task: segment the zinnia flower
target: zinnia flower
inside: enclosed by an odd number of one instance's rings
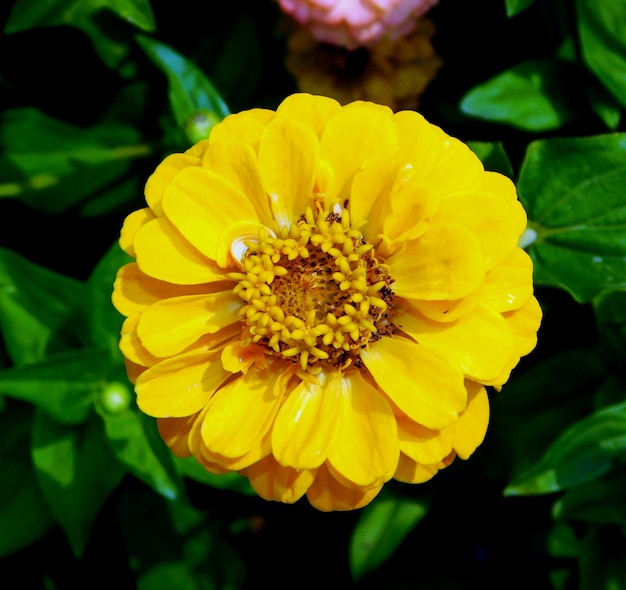
[[[308,29],[317,40],[342,46],[351,49],[361,46],[372,46],[384,38],[394,40],[410,32],[413,28],[417,19],[437,3],[437,0],[278,0],[283,11],[295,19],[299,24]]]
[[[419,107],[419,99],[442,65],[442,61],[436,54],[431,41],[435,31],[434,24],[429,19],[422,19],[411,33],[392,41],[386,38],[370,48],[347,49],[343,47],[316,41],[305,28],[286,26],[287,44],[286,68],[294,78],[300,91],[332,97],[344,104],[358,100],[366,100],[389,106],[394,110],[413,109]]]
[[[389,478],[411,483],[425,482],[457,456],[466,459],[483,440],[490,412],[485,384],[500,388],[519,359],[535,346],[541,311],[533,295],[531,260],[517,245],[527,221],[512,183],[502,175],[485,171],[477,157],[463,144],[412,111],[394,113],[387,107],[359,101],[343,107],[330,98],[297,93],[285,99],[276,110],[254,109],[229,116],[189,151],[168,156],[150,177],[144,189],[148,206],[130,214],[122,227],[120,246],[137,260],[119,270],[112,300],[125,317],[120,342],[141,411],[157,418],[161,435],[177,456],[192,456],[212,473],[240,472],[263,498],[291,503],[306,495],[311,504],[324,511],[358,508],[370,502]]]

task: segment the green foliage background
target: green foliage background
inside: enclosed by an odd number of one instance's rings
[[[537,349],[522,361],[501,393],[492,392],[492,418],[485,442],[468,462],[458,461],[423,486],[389,484],[371,505],[357,512],[322,514],[302,501],[291,507],[258,499],[241,476],[211,476],[192,462],[175,458],[159,439],[154,422],[136,410],[117,347],[121,318],[109,304],[114,273],[126,259],[115,244],[123,218],[143,204],[143,183],[165,154],[186,149],[228,113],[258,106],[273,108],[297,87],[282,65],[286,49],[277,5],[270,0],[245,0],[230,3],[151,0],[11,0],[0,5],[0,395],[0,568],[2,587],[56,590],[91,587],[188,590],[313,587],[462,589],[507,588],[610,590],[626,588],[626,125],[626,3],[620,0],[443,0],[429,13],[438,30],[433,43],[445,66],[423,96],[420,110],[430,121],[470,144],[487,167],[513,177],[530,219],[525,244],[535,264],[536,292],[545,314]]]

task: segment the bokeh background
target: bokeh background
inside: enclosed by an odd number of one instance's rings
[[[491,392],[492,418],[485,442],[467,462],[457,461],[426,484],[411,486],[391,482],[370,506],[355,512],[320,514],[304,500],[289,506],[258,499],[241,476],[210,476],[194,464],[174,458],[159,438],[153,421],[137,412],[116,344],[122,319],[109,304],[113,278],[126,259],[115,245],[124,216],[143,205],[143,185],[154,168],[168,153],[183,151],[228,113],[254,107],[275,108],[285,96],[299,90],[299,80],[287,69],[288,36],[295,26],[272,0],[217,2],[146,0],[5,0],[0,6],[0,492],[0,571],[2,588],[61,590],[92,587],[187,590],[316,587],[471,590],[481,588],[626,589],[626,374],[626,139],[623,115],[626,104],[626,4],[618,0],[442,0],[426,14],[435,31],[430,42],[441,64],[411,107],[472,147],[487,167],[514,178],[530,219],[528,250],[535,263],[536,292],[545,314],[536,350],[522,361],[501,393]],[[358,79],[367,53],[345,62]]]

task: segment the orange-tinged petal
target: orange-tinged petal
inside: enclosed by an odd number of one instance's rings
[[[456,420],[459,412],[465,409],[467,395],[463,382],[463,373],[446,358],[425,347],[399,337],[383,338],[371,345],[369,349],[361,351],[360,357],[378,385],[409,418],[429,428],[440,430]]]
[[[334,511],[345,511],[360,508],[370,503],[382,489],[382,485],[363,489],[347,487],[338,482],[330,473],[326,465],[322,465],[317,472],[313,483],[309,488],[306,493],[307,498],[313,507],[325,512]]]
[[[162,216],[162,211],[161,202],[164,190],[171,182],[176,175],[182,170],[189,167],[196,167],[200,165],[200,157],[187,153],[175,153],[165,158],[148,179],[145,188],[145,195],[147,203],[155,215]]]
[[[199,285],[178,285],[154,279],[140,271],[136,263],[129,263],[120,268],[117,274],[112,295],[112,301],[117,310],[127,317],[144,310],[151,305],[162,299],[187,295],[213,292],[225,288],[223,283],[211,283]]]
[[[238,322],[237,312],[241,307],[241,299],[230,291],[222,291],[217,293],[183,296],[159,301],[147,309],[140,318],[137,331],[145,348],[154,355],[164,357],[179,353],[205,334],[215,333],[225,327]]]
[[[389,405],[382,395],[362,377],[358,370],[337,380],[340,391],[342,416],[334,443],[328,452],[328,463],[344,477],[358,486],[380,485],[390,478],[395,470],[399,453],[397,429],[394,415]]]
[[[148,369],[139,376],[135,385],[138,406],[144,413],[156,417],[183,417],[192,415],[202,409],[216,390],[231,374],[223,369],[219,357],[219,351],[194,350],[162,361]]]
[[[280,227],[290,227],[306,210],[312,203],[311,199],[316,178],[319,158],[319,141],[313,130],[301,122],[275,118],[265,128],[260,141],[258,159],[264,189],[269,198],[274,217]]]
[[[255,491],[264,499],[289,503],[294,503],[304,495],[314,480],[316,471],[306,469],[298,470],[280,465],[271,454],[245,469],[245,473]]]
[[[514,334],[518,355],[524,356],[535,348],[537,341],[537,333],[542,317],[542,310],[536,298],[533,296],[520,309],[509,312],[503,314],[505,321]]]
[[[350,197],[350,185],[353,176],[363,162],[380,150],[387,150],[397,145],[397,136],[391,111],[388,107],[358,101],[349,104],[329,118],[320,140],[320,157],[329,163],[335,174],[333,193],[330,197],[341,204],[346,199]]]
[[[272,453],[280,464],[298,469],[314,469],[320,466],[326,459],[328,452],[335,440],[341,416],[341,380],[338,374],[332,374],[324,378],[324,374],[320,374],[320,383],[302,382],[288,395],[278,413],[272,431]]]
[[[429,429],[404,417],[398,417],[397,420],[399,444],[401,452],[406,455],[418,463],[423,464],[434,464],[440,461],[449,454],[452,449],[453,434],[454,436],[453,426],[440,430],[435,430]]]
[[[157,425],[160,436],[176,456],[183,458],[191,456],[187,440],[191,428],[199,414],[193,414],[193,415],[180,418],[156,418]]]
[[[221,356],[222,363],[225,369],[234,373],[241,372],[245,374],[253,365],[265,370],[270,364],[264,348],[260,345],[250,344],[246,346],[242,346],[240,341],[235,341],[224,346]]]
[[[120,350],[126,359],[134,363],[143,367],[150,367],[162,360],[148,352],[142,344],[137,334],[137,327],[141,314],[139,313],[127,318],[124,322],[122,326],[119,344]]]
[[[163,209],[167,217],[188,241],[200,252],[212,260],[217,260],[218,243],[220,233],[229,226],[240,221],[258,222],[257,213],[250,199],[235,186],[215,173],[203,168],[187,168],[180,173],[165,190],[162,202]]]
[[[236,458],[248,454],[254,447],[259,446],[262,439],[268,431],[276,415],[286,393],[284,388],[277,397],[274,393],[275,381],[281,376],[269,371],[264,371],[252,367],[249,371],[226,384],[212,397],[201,428],[201,435],[204,443],[209,450],[227,458]]]
[[[437,473],[439,469],[437,465],[430,464],[424,465],[415,461],[401,452],[396,471],[394,475],[394,479],[406,483],[416,484],[417,483],[423,483],[429,480]]]
[[[238,140],[224,139],[211,144],[209,148],[204,155],[202,165],[228,181],[249,199],[254,208],[261,223],[271,226],[272,217],[268,199],[264,191],[257,160],[257,155],[250,145]]]
[[[489,271],[477,296],[480,301],[492,309],[499,312],[506,312],[518,309],[527,303],[533,293],[533,284],[532,280],[533,270],[532,260],[524,250],[516,247],[496,266]]]
[[[203,439],[200,448],[200,453],[204,460],[221,467],[229,471],[241,471],[247,468],[261,460],[270,454],[271,448],[270,436],[269,433],[259,441],[258,444],[251,446],[248,452],[238,457],[226,457],[212,451],[204,445]]]
[[[225,139],[231,140],[237,139],[256,148],[262,133],[265,126],[275,115],[274,111],[256,108],[240,113],[232,114],[228,116],[211,130],[211,134],[209,138],[210,144]]]
[[[148,223],[137,232],[134,242],[138,265],[141,271],[154,278],[172,283],[186,285],[192,285],[225,280],[224,275],[214,262],[210,261],[191,245],[183,237],[169,221],[163,218],[158,218]]]
[[[341,109],[341,105],[334,99],[323,96],[319,96],[303,93],[299,93],[288,96],[284,99],[276,110],[276,116],[298,121],[304,123],[312,129],[319,137],[327,122],[330,117]]]
[[[512,362],[518,359],[517,351],[513,334],[507,325],[502,315],[481,304],[477,304],[471,313],[465,315],[453,322],[441,323],[430,320],[408,306],[406,312],[398,318],[398,323],[407,334],[426,347],[435,351],[455,363],[466,376],[479,381],[485,382],[497,376]]]
[[[387,262],[391,276],[396,280],[392,288],[396,294],[407,299],[440,300],[452,300],[461,298],[475,291],[481,284],[485,276],[485,264],[479,240],[472,231],[459,225],[447,224],[433,225],[418,239],[406,243],[406,247],[396,252]]]
[[[486,433],[490,415],[489,402],[485,387],[478,383],[467,381],[466,384],[468,391],[468,404],[466,409],[459,417],[459,419],[454,426],[454,439],[452,445],[458,456],[462,459],[467,459],[483,441]]]
[[[120,234],[119,245],[126,253],[133,257],[136,257],[134,246],[134,239],[138,230],[150,221],[155,220],[155,216],[149,208],[144,208],[130,213],[125,219]]]

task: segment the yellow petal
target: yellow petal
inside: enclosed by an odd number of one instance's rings
[[[176,456],[183,458],[191,456],[187,441],[189,432],[199,414],[192,414],[194,415],[180,418],[157,418],[157,425],[160,436]]]
[[[518,200],[516,188],[513,182],[507,177],[496,172],[487,171],[483,174],[482,181],[484,189],[498,194],[504,197],[508,200],[510,208],[508,214],[509,220],[513,222],[514,228],[514,233],[519,236],[523,233],[527,224],[527,217],[525,211]]]
[[[449,224],[433,225],[418,239],[406,243],[406,247],[396,252],[388,261],[390,274],[395,280],[393,287],[394,292],[401,297],[409,299],[440,300],[450,300],[459,299],[475,291],[481,284],[485,276],[485,265],[479,240],[472,231],[461,226]]]
[[[502,372],[509,364],[517,358],[517,351],[513,334],[502,315],[481,304],[477,304],[472,311],[453,322],[439,323],[428,319],[409,307],[397,320],[402,329],[423,346],[433,350],[453,362],[468,377],[484,383],[492,379]]]
[[[341,387],[340,380],[336,374],[326,377],[321,373],[319,383],[301,382],[287,397],[277,415],[272,432],[272,451],[274,456],[281,465],[301,469],[314,469],[320,466],[326,459],[328,451],[334,443],[341,416]]]
[[[448,427],[442,430],[435,430],[429,429],[404,417],[398,417],[397,421],[400,450],[406,455],[418,463],[423,464],[434,464],[440,461],[449,454],[452,449],[453,433],[453,427]]]
[[[370,488],[351,488],[341,485],[330,473],[326,465],[322,465],[317,472],[313,483],[309,488],[306,494],[308,499],[312,506],[324,512],[337,511],[345,511],[360,508],[370,503],[382,489],[382,486],[377,486]]]
[[[112,295],[112,301],[117,310],[127,317],[144,310],[158,300],[187,295],[213,292],[225,288],[223,283],[211,283],[199,285],[177,285],[154,279],[140,271],[136,263],[129,263],[120,268],[117,274]]]
[[[203,420],[201,435],[204,443],[209,450],[227,458],[236,458],[247,454],[256,446],[258,446],[273,422],[286,392],[282,390],[278,396],[274,395],[274,388],[278,375],[252,367],[247,373],[241,375],[224,386],[213,396]]]
[[[304,495],[314,480],[316,470],[297,470],[290,467],[281,466],[271,454],[245,469],[245,473],[257,494],[267,500],[278,501],[286,503],[294,503]]]
[[[148,369],[139,376],[135,385],[138,406],[145,413],[152,416],[165,418],[190,416],[204,407],[215,391],[231,374],[223,369],[219,357],[219,351],[196,350],[164,360]]]
[[[358,486],[380,485],[390,478],[395,470],[399,453],[397,432],[395,418],[389,405],[382,395],[361,376],[358,371],[338,379],[342,416],[335,440],[328,452],[328,463],[344,477]]]
[[[200,453],[203,459],[213,465],[217,465],[228,471],[235,471],[239,472],[260,461],[270,454],[271,448],[270,436],[268,432],[265,437],[261,439],[257,445],[252,446],[246,454],[238,457],[225,457],[210,450],[202,443],[200,449]]]
[[[462,459],[467,459],[483,441],[486,433],[489,420],[489,401],[485,388],[480,384],[467,380],[466,384],[468,392],[468,404],[466,410],[460,415],[458,420],[454,427],[454,434],[453,447],[457,455]]]
[[[341,105],[336,100],[323,96],[319,96],[303,93],[297,93],[289,96],[279,105],[276,111],[276,116],[298,121],[304,123],[312,129],[319,137],[330,117],[341,109]]]
[[[280,226],[290,227],[306,210],[312,203],[311,199],[316,178],[319,158],[319,140],[311,128],[300,122],[276,118],[265,127],[260,143],[258,159],[264,188],[269,198],[274,217]]]
[[[220,233],[229,226],[240,221],[258,222],[257,214],[252,203],[245,194],[227,180],[204,168],[188,168],[179,173],[165,190],[162,202],[163,209],[167,217],[188,241],[200,252],[212,260],[217,260],[218,242]]]
[[[196,167],[200,165],[200,158],[196,155],[176,153],[165,158],[148,179],[145,188],[145,194],[146,200],[151,210],[158,216],[162,216],[162,211],[161,202],[165,188],[169,185],[176,175],[182,170],[189,167]]]
[[[525,305],[532,295],[533,291],[533,268],[532,261],[525,251],[515,246],[501,262],[489,271],[477,296],[481,302],[497,312],[506,312],[515,310]]]
[[[138,230],[150,221],[155,220],[155,216],[149,208],[144,208],[130,213],[125,219],[120,234],[119,245],[128,254],[133,257],[136,257],[133,241]]]
[[[239,113],[229,115],[212,129],[209,139],[210,143],[212,143],[226,139],[230,140],[237,139],[252,146],[255,150],[265,126],[275,115],[274,111],[256,108]]]
[[[383,338],[371,345],[369,349],[361,351],[360,357],[380,388],[386,393],[402,412],[414,421],[436,430],[444,428],[456,420],[459,414],[466,406],[466,392],[461,371],[447,359],[424,346],[409,341],[400,337]]]
[[[137,263],[141,271],[154,278],[172,283],[186,285],[193,285],[224,280],[224,275],[214,262],[209,260],[185,240],[169,221],[163,218],[158,218],[148,223],[137,232],[134,242],[137,258]]]
[[[514,334],[518,355],[524,356],[530,352],[535,348],[537,341],[537,333],[542,317],[542,310],[536,298],[533,295],[520,309],[510,312],[504,313],[503,316],[507,324]]]
[[[139,313],[127,318],[124,322],[122,326],[119,344],[119,348],[126,359],[138,365],[145,367],[149,367],[158,363],[161,359],[148,352],[142,344],[137,334],[137,327],[141,314]]]
[[[320,141],[320,158],[328,162],[335,174],[333,194],[329,196],[337,202],[341,203],[350,197],[350,186],[353,176],[363,162],[381,149],[386,150],[397,145],[397,137],[391,111],[388,107],[360,101],[355,101],[344,107],[328,119]]]
[[[238,311],[241,307],[241,299],[230,290],[216,293],[184,296],[159,301],[150,307],[143,313],[138,325],[138,334],[145,348],[154,355],[164,357],[177,354],[205,334],[215,333],[225,327],[238,322]]]
[[[471,312],[477,302],[477,296],[473,295],[468,296],[457,300],[436,300],[428,301],[411,299],[409,306],[415,309],[427,318],[437,322],[449,322],[454,321],[466,314]]]
[[[224,139],[211,144],[204,156],[202,165],[230,183],[249,199],[253,206],[261,223],[268,226],[272,224],[272,217],[268,199],[264,191],[257,160],[257,155],[251,146],[239,140]]]
[[[437,465],[430,464],[426,465],[421,464],[415,461],[401,452],[396,472],[393,478],[401,482],[414,484],[419,483],[423,483],[431,479],[439,470]]]

